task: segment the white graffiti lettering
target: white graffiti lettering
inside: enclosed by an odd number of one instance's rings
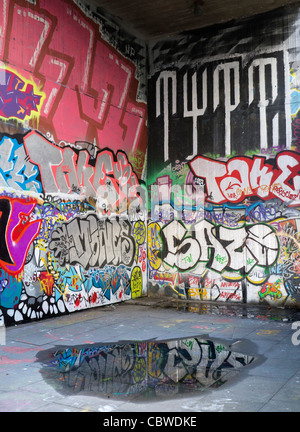
[[[250,225],[232,229],[219,225],[215,225],[206,220],[202,220],[194,225],[190,233],[186,229],[183,223],[174,219],[160,230],[163,241],[164,248],[162,258],[164,262],[172,267],[176,267],[181,271],[189,270],[195,268],[200,263],[206,263],[206,267],[219,273],[226,271],[239,272],[242,274],[248,274],[257,266],[269,268],[276,262],[279,251],[279,244],[275,233],[271,227],[261,223],[254,225]]]

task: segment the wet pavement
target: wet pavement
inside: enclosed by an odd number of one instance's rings
[[[150,413],[242,412],[300,412],[300,333],[300,311],[235,305],[182,302],[167,298],[163,299],[144,298],[7,328],[0,333],[0,412],[94,412],[111,414],[144,412]]]

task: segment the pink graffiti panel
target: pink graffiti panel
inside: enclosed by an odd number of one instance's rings
[[[146,153],[146,103],[137,100],[137,95],[139,82],[136,78],[136,65],[102,39],[98,25],[70,0],[57,0],[53,2],[41,0],[33,4],[23,0],[3,0],[0,4],[1,17],[0,54],[3,61],[15,67],[20,77],[29,73],[44,97],[39,107],[38,130],[46,136],[51,136],[55,142],[72,143],[79,141],[91,142],[101,148],[108,147],[115,151],[138,152]]]

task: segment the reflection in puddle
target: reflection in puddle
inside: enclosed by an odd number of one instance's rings
[[[78,347],[58,347],[52,350],[40,351],[37,356],[43,367],[40,371],[46,381],[58,391],[64,394],[81,394],[119,398],[137,396],[148,399],[155,398],[168,398],[210,388],[217,388],[237,374],[239,369],[253,362],[255,357],[231,351],[223,343],[196,337],[175,340],[157,341],[120,342],[112,344],[90,345]]]

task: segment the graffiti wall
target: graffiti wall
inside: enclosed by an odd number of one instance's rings
[[[150,221],[148,229],[149,282],[154,293],[172,292],[181,298],[250,303],[264,303],[276,306],[296,305],[300,297],[299,243],[300,215],[300,150],[299,133],[300,115],[299,70],[300,60],[296,35],[300,25],[299,8],[294,7],[283,9],[233,25],[193,32],[164,41],[152,42],[150,51],[149,110],[148,189],[150,200]]]
[[[147,253],[144,172],[146,146],[145,59],[145,45],[82,3],[65,0],[2,0],[0,4],[0,234],[0,321],[9,325],[138,297],[146,292],[146,259]]]
[[[300,206],[300,128],[299,57],[297,35],[300,24],[299,9],[295,6],[278,10],[240,23],[190,33],[146,44],[86,3],[76,0],[2,0],[0,5],[0,323],[10,325],[139,297],[147,293],[147,286],[155,293],[171,293],[180,298],[250,303],[265,303],[278,306],[296,305],[300,299],[300,252],[299,248]]]

